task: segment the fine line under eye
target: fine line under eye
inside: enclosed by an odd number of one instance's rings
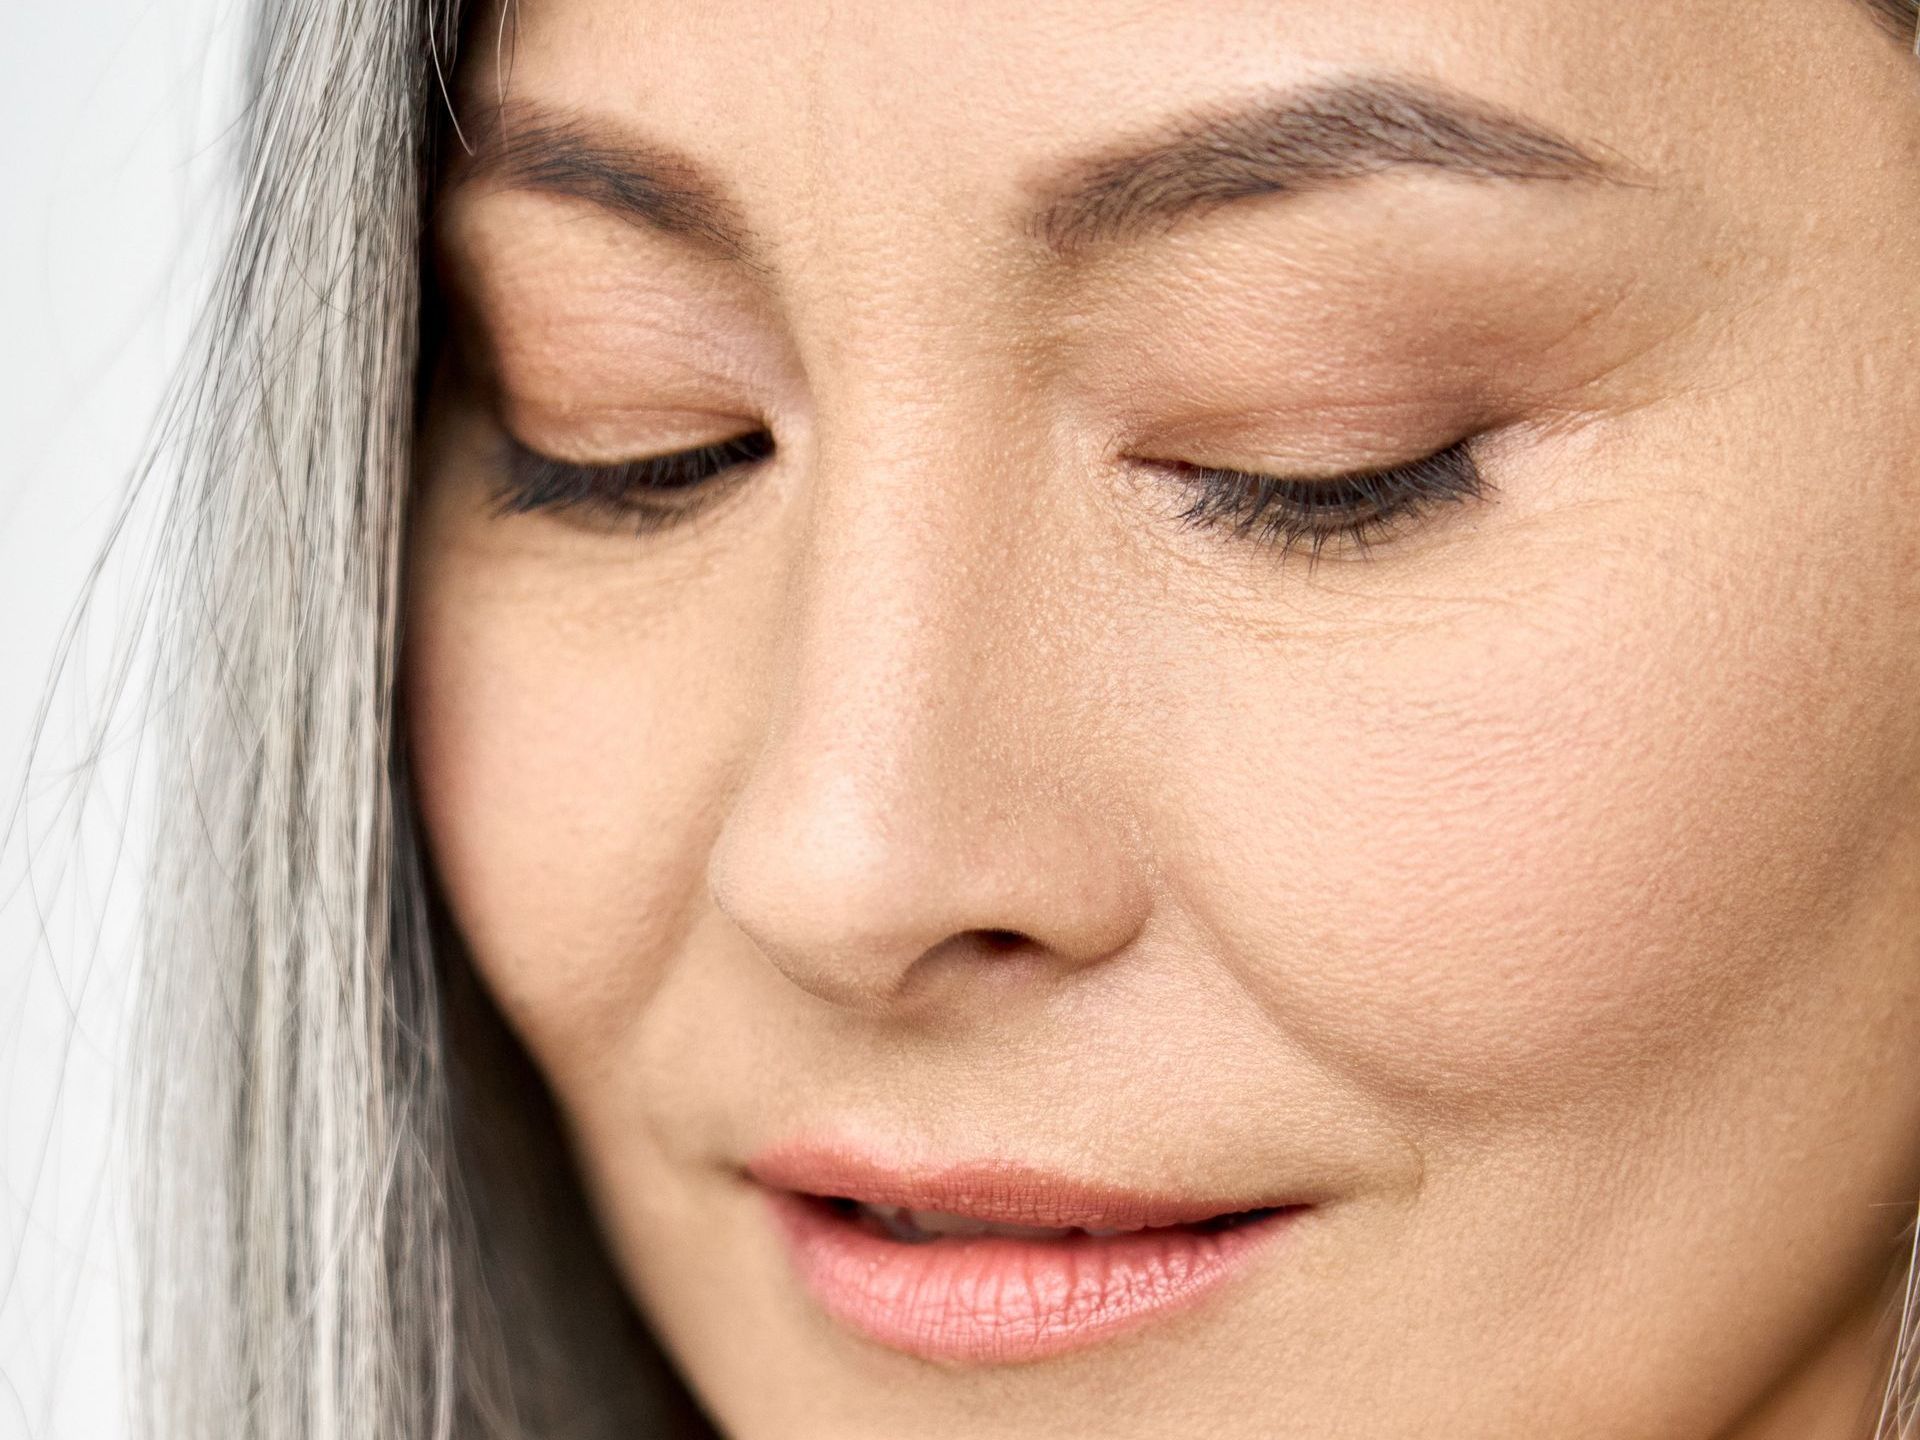
[[[1307,480],[1180,462],[1152,462],[1191,496],[1177,521],[1194,529],[1213,529],[1275,549],[1282,557],[1300,544],[1309,545],[1309,571],[1329,541],[1344,541],[1364,557],[1375,542],[1413,522],[1434,506],[1485,497],[1492,489],[1476,461],[1469,440],[1464,439],[1419,460],[1322,479]]]

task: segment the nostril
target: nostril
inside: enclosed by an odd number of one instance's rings
[[[1020,932],[1006,929],[986,929],[975,932],[980,941],[986,948],[997,951],[1003,951],[1017,948],[1027,943],[1028,938]]]

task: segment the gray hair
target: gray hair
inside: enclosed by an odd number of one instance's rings
[[[154,1436],[401,1440],[483,1437],[687,1436],[707,1433],[600,1255],[545,1093],[443,932],[412,833],[397,695],[403,513],[427,312],[421,285],[422,218],[458,5],[345,0],[264,0],[248,60],[238,222],[163,430],[182,479],[163,526],[165,631],[153,676],[162,797],[147,901],[136,1123],[148,1149],[137,1200],[140,1341],[133,1399]]]
[[[398,703],[403,525],[420,376],[435,324],[420,248],[461,0],[263,0],[250,58],[238,221],[188,369],[170,395],[162,449],[182,477],[163,527],[162,639],[152,691],[164,766],[147,912],[137,1125],[148,1152],[139,1198],[141,1343],[134,1398],[152,1440],[418,1440],[698,1436],[712,1433],[617,1283],[580,1194],[546,1088],[473,977],[428,882],[413,833]],[[1920,1429],[1920,1303],[1911,1266],[1879,1436]],[[1915,0],[1864,0],[1889,24],[1913,34]]]
[[[1896,38],[1910,42],[1916,53],[1920,55],[1920,9],[1916,5],[1916,0],[1864,0],[1865,4]]]

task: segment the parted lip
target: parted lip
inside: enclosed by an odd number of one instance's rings
[[[784,1143],[757,1154],[745,1166],[746,1173],[762,1185],[808,1195],[953,1214],[984,1222],[1035,1227],[1127,1230],[1193,1224],[1228,1214],[1294,1205],[1300,1201],[1268,1196],[1203,1196],[1139,1190],[1077,1179],[1020,1161],[988,1158],[941,1164],[889,1160],[854,1146],[818,1141]]]

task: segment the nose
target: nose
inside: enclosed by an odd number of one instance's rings
[[[739,781],[709,857],[708,882],[716,905],[795,986],[827,1002],[871,1015],[961,993],[990,966],[1061,975],[1117,954],[1140,931],[1148,910],[1147,871],[1124,789],[1103,746],[1100,658],[1087,653],[1087,589],[1058,558],[1076,551],[1041,504],[1011,498],[1003,486],[955,475],[935,457],[840,473],[824,455],[816,467],[806,524],[762,683],[769,686],[758,750]]]

